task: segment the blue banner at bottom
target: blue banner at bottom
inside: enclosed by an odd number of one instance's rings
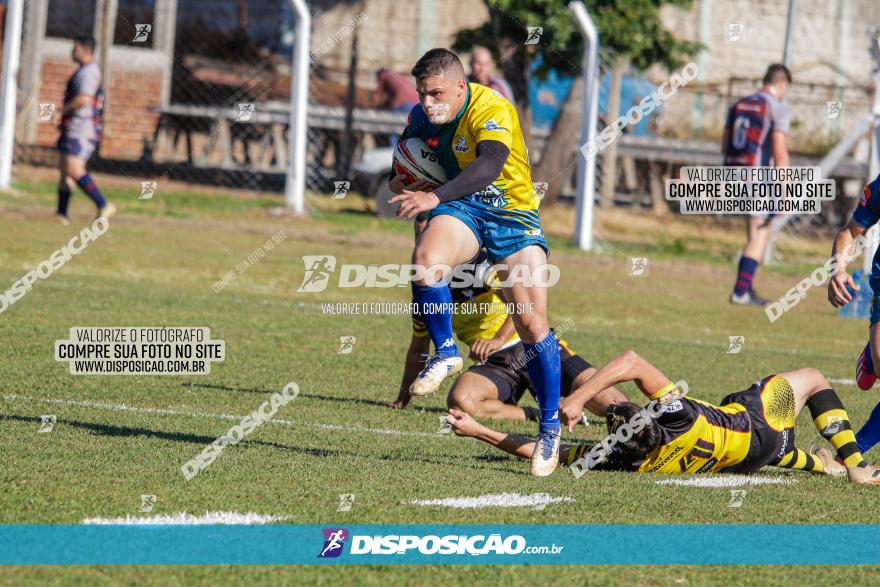
[[[0,564],[274,564],[677,564],[698,565],[707,564],[793,564],[880,565],[880,526],[874,525],[359,525],[337,526],[279,524],[266,526],[222,525],[184,526],[140,525],[0,525]]]

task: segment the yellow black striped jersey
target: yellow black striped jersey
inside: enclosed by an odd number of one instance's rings
[[[745,407],[736,403],[720,406],[692,398],[682,398],[668,403],[663,412],[656,420],[662,431],[662,444],[642,460],[632,460],[618,452],[613,452],[607,462],[596,466],[596,470],[623,470],[643,472],[674,473],[701,473],[714,472],[736,465],[745,459],[749,451],[751,436],[751,420]],[[592,447],[580,446],[572,450],[567,461],[571,463],[583,456]],[[664,389],[651,397],[655,400],[668,390]]]

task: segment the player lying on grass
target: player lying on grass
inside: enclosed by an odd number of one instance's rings
[[[538,421],[539,415],[536,408],[517,406],[526,390],[535,395],[526,366],[525,352],[499,290],[488,284],[476,282],[473,287],[460,287],[453,281],[450,286],[454,309],[452,326],[456,337],[470,348],[470,356],[476,363],[470,367],[456,380],[447,397],[447,407],[466,412],[472,416],[500,419]],[[404,371],[397,400],[389,405],[396,408],[405,408],[411,399],[410,386],[415,379],[430,348],[431,341],[421,317],[414,313],[412,338],[406,356]],[[562,373],[562,395],[566,396],[587,381],[597,371],[591,364],[578,355],[560,338],[558,342]],[[592,413],[602,416],[609,405],[628,400],[623,393],[612,387],[602,392],[585,404]],[[487,253],[482,250],[457,275],[473,277],[478,268],[487,269],[489,265]],[[417,239],[426,224],[425,215],[420,214],[415,221],[415,233]],[[471,308],[462,311],[463,304],[473,304]]]
[[[618,441],[607,458],[594,469],[685,474],[714,472],[751,473],[767,465],[839,476],[848,475],[851,481],[862,484],[880,484],[880,470],[867,464],[858,450],[848,417],[839,398],[819,371],[810,367],[768,376],[746,390],[727,395],[718,406],[687,396],[669,402],[657,418],[644,418],[645,427],[625,441]],[[659,369],[631,350],[609,361],[585,384],[561,402],[560,417],[572,431],[574,421],[587,401],[607,387],[632,380],[648,398],[661,400],[675,386]],[[456,434],[480,439],[511,454],[528,458],[535,442],[525,438],[501,433],[478,423],[462,411],[450,410],[449,420]],[[794,432],[796,417],[805,404],[819,433],[832,444],[843,464],[836,462],[829,449],[820,449],[813,455],[794,447]],[[634,402],[612,405],[605,414],[610,434],[614,434],[620,425],[631,420],[642,408]],[[569,465],[582,458],[592,448],[586,445],[561,445],[561,459]]]
[[[427,51],[412,68],[421,104],[413,109],[401,139],[419,137],[436,152],[450,181],[430,191],[406,191],[403,176],[396,176],[388,185],[396,195],[388,203],[399,203],[398,216],[411,219],[421,212],[430,212],[428,226],[413,251],[413,263],[423,267],[442,266],[455,267],[473,258],[484,246],[491,261],[512,268],[526,268],[531,276],[547,263],[548,248],[541,226],[535,189],[532,183],[527,151],[515,106],[488,87],[466,81],[463,65],[453,52],[440,48]],[[505,297],[511,302],[529,307],[530,311],[513,313],[514,325],[530,358],[526,367],[535,389],[540,412],[539,436],[531,460],[532,475],[547,476],[557,467],[560,427],[558,411],[561,382],[561,366],[558,346],[547,322],[547,288],[518,282],[507,288]],[[415,302],[426,309],[422,317],[438,355],[430,358],[409,389],[413,396],[425,395],[436,390],[445,378],[460,371],[463,363],[453,338],[450,290],[447,285],[449,276],[439,274],[422,276],[413,288]],[[502,279],[508,278],[507,270],[500,272]]]
[[[842,255],[853,243],[856,238],[865,235],[868,230],[880,220],[880,175],[870,183],[866,185],[859,203],[850,221],[837,235],[833,243],[832,254],[839,259],[837,270],[830,280],[828,286],[828,299],[832,305],[839,308],[852,301],[852,296],[847,287],[857,291],[858,287],[846,270],[846,255]],[[878,379],[874,367],[880,363],[880,296],[880,248],[874,254],[869,284],[873,292],[870,316],[869,340],[856,361],[856,383],[861,390],[870,390]],[[856,438],[860,451],[867,452],[880,442],[880,402],[873,410],[868,420],[856,434]]]

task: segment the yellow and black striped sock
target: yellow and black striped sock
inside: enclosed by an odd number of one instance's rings
[[[836,450],[838,455],[847,467],[867,466],[860,452],[847,414],[839,398],[833,390],[829,388],[816,393],[807,400],[806,404],[812,416],[816,428],[824,438],[830,442]]]
[[[814,473],[824,473],[824,468],[821,461],[813,455],[797,448],[787,453],[780,459],[774,463],[771,463],[771,466],[789,469],[802,470]]]

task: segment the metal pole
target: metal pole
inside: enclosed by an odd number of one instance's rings
[[[304,214],[305,171],[308,97],[310,33],[311,20],[308,8],[303,0],[288,0],[296,16],[296,20],[291,82],[291,109],[289,119],[289,160],[285,191],[285,205],[296,214]]]
[[[786,67],[790,67],[791,55],[791,47],[793,43],[793,28],[796,15],[797,0],[789,0],[782,62]],[[771,221],[771,235],[764,253],[763,264],[771,264],[772,262],[774,245],[782,228],[791,220],[788,215],[783,217],[778,217]],[[787,102],[787,96],[784,102]]]
[[[790,64],[791,52],[791,47],[793,43],[793,31],[794,21],[796,17],[797,0],[789,0],[785,37],[784,49],[783,53],[782,62],[787,68]]]
[[[4,45],[2,98],[0,98],[0,188],[8,188],[11,184],[12,161],[14,146],[15,123],[16,119],[17,81],[23,20],[24,0],[9,0],[7,8]]]
[[[596,125],[599,87],[598,78],[598,58],[599,34],[583,3],[579,1],[573,1],[567,6],[574,14],[577,25],[584,38],[584,58],[583,72],[584,80],[582,110],[581,143],[587,145],[596,135]],[[593,212],[595,192],[595,171],[596,161],[595,156],[588,159],[582,155],[578,159],[576,222],[574,241],[580,249],[586,251],[591,250],[593,245]]]

